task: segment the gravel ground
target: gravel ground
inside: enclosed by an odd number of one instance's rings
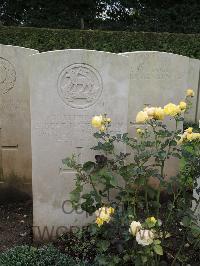
[[[17,203],[6,203],[0,204],[0,252],[1,252],[10,248],[18,245],[31,244],[32,242],[32,201],[28,201]]]

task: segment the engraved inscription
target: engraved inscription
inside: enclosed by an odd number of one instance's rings
[[[2,94],[5,94],[9,92],[14,86],[16,79],[16,73],[14,67],[9,61],[5,59],[0,57],[0,90]]]
[[[92,135],[95,131],[92,127],[90,122],[92,115],[70,115],[63,113],[65,114],[53,114],[48,117],[43,121],[36,121],[34,129],[35,129],[38,137],[52,138],[56,141],[61,142],[65,142],[74,147],[80,144],[84,146],[89,144],[87,143],[91,143]],[[115,128],[111,127],[110,132],[112,134],[120,133],[120,129],[123,125],[123,121],[116,121]],[[72,134],[73,131],[73,136]]]
[[[173,61],[169,60],[169,58],[158,58],[156,62],[155,58],[152,58],[144,57],[143,61],[140,61],[137,65],[132,67],[131,75],[131,79],[133,80],[137,79],[142,80],[167,80],[165,79],[174,80],[180,80],[184,78],[187,73],[185,69],[179,68],[175,69],[173,65]],[[155,64],[153,64],[151,59],[155,60]]]
[[[58,80],[58,92],[62,100],[68,105],[74,108],[86,108],[96,103],[101,95],[102,91],[102,80],[99,73],[94,68],[89,65],[85,64],[73,64],[64,69],[61,73]]]
[[[61,141],[68,142],[70,146],[71,144],[72,146],[72,142],[76,145],[78,140],[78,143],[82,142],[83,140],[87,142],[89,141],[89,140],[88,136],[92,135],[93,130],[90,123],[91,117],[86,115],[76,115],[60,114],[56,114],[48,117],[47,117],[45,121],[38,121],[35,128],[37,131],[37,135],[43,137],[52,137],[57,141]],[[71,131],[72,133],[73,131],[73,139],[72,136]]]

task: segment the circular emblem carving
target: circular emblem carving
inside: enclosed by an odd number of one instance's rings
[[[96,69],[95,69],[89,65],[85,64],[73,64],[64,69],[61,73],[58,80],[58,92],[62,100],[68,105],[75,108],[86,108],[94,104],[98,100],[101,95],[102,91],[102,81],[100,76]]]
[[[13,88],[16,80],[16,74],[15,70],[13,66],[9,61],[5,59],[0,57],[0,90],[2,94],[5,94]]]

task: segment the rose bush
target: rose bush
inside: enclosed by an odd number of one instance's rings
[[[163,107],[146,107],[137,114],[136,123],[142,124],[144,128],[137,128],[137,137],[130,136],[126,133],[114,135],[110,134],[111,119],[104,115],[95,116],[90,123],[99,130],[93,134],[97,141],[97,145],[91,148],[97,153],[94,161],[88,161],[82,165],[77,163],[75,155],[62,161],[65,165],[76,170],[76,187],[71,193],[71,201],[74,208],[80,207],[89,214],[96,216],[96,221],[87,228],[96,244],[97,255],[94,262],[98,265],[161,265],[174,265],[178,263],[189,263],[190,259],[185,255],[188,244],[195,253],[200,247],[200,230],[195,212],[197,207],[191,209],[193,199],[192,192],[198,177],[192,166],[195,161],[199,163],[200,149],[196,147],[200,144],[200,134],[195,132],[190,128],[186,129],[183,134],[180,126],[184,120],[184,114],[190,107],[190,98],[194,96],[194,92],[190,88],[186,94],[186,99],[178,104],[170,103]],[[186,158],[180,173],[166,181],[166,162],[171,157]],[[117,153],[115,148],[120,143],[129,148],[130,153]],[[163,120],[168,116],[174,123],[174,130],[168,129]],[[186,144],[192,145],[193,162],[188,162],[188,157],[191,151]],[[157,186],[153,186],[150,181],[154,177],[157,181]],[[93,188],[88,191],[88,184]],[[197,199],[195,207],[199,204]]]

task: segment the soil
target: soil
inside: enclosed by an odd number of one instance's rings
[[[0,203],[0,252],[1,252],[18,245],[32,244],[32,202],[30,199],[29,201],[14,203]]]

